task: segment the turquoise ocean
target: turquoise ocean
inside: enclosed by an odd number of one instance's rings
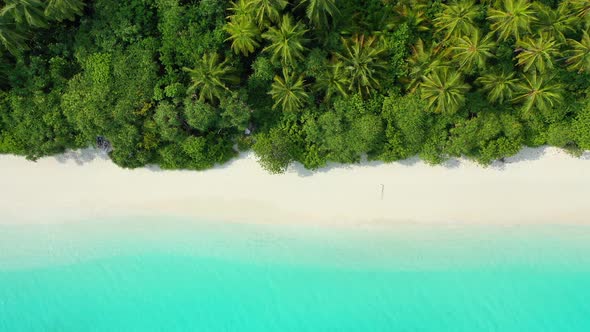
[[[267,225],[191,220],[179,218],[116,218],[41,225],[0,225],[0,332],[69,331],[297,331],[520,331],[590,331],[590,227],[560,223],[553,225],[474,225],[447,223],[433,224],[370,222],[344,226]]]

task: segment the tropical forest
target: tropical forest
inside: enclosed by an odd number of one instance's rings
[[[549,145],[565,149],[575,157],[590,148],[590,0],[583,0],[233,0],[0,0],[0,153],[22,155],[32,160],[70,150],[91,147],[105,149],[115,164],[129,169],[153,164],[165,169],[206,169],[226,162],[245,151],[253,151],[266,171],[281,174],[295,161],[316,170],[330,163],[355,163],[365,160],[391,162],[416,156],[430,164],[440,164],[450,158],[466,157],[484,166],[518,153],[521,148]]]

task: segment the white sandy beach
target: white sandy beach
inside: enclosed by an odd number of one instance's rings
[[[63,222],[98,217],[160,215],[185,216],[208,220],[282,223],[286,222],[311,223],[405,222],[478,223],[590,223],[590,157],[588,153],[581,158],[575,158],[556,148],[524,149],[505,164],[498,163],[486,168],[465,160],[451,160],[443,166],[430,166],[414,159],[392,164],[371,163],[349,166],[336,165],[314,172],[305,171],[300,165],[293,165],[285,175],[271,175],[261,169],[253,155],[245,155],[226,165],[207,171],[164,171],[154,168],[127,170],[119,168],[102,155],[90,150],[74,152],[33,162],[14,156],[0,156],[0,223],[34,223]]]

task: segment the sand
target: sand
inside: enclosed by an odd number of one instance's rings
[[[524,223],[553,223],[590,224],[590,153],[577,159],[556,148],[526,148],[518,155],[486,168],[467,160],[451,160],[440,166],[429,166],[416,159],[388,164],[368,162],[357,165],[333,165],[314,172],[307,171],[300,165],[293,165],[286,174],[270,175],[261,168],[252,154],[245,154],[228,164],[205,171],[163,171],[155,167],[132,170],[121,169],[112,163],[105,155],[93,150],[76,151],[31,162],[21,157],[0,155],[0,223],[59,223],[117,216],[155,216],[164,215],[188,217],[204,220],[229,220],[237,222],[292,223],[347,223],[394,222],[519,224]]]

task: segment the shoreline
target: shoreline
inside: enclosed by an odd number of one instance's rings
[[[354,225],[360,223],[469,223],[504,224],[549,223],[590,224],[590,154],[576,158],[557,148],[525,148],[518,155],[486,168],[464,159],[454,159],[441,166],[430,166],[414,158],[394,163],[367,162],[354,165],[334,165],[313,172],[305,170],[301,165],[292,165],[285,175],[272,175],[262,170],[251,153],[245,154],[227,164],[205,171],[163,171],[153,167],[131,170],[118,168],[104,155],[92,150],[73,151],[56,157],[43,158],[35,163],[21,157],[0,155],[0,224],[42,224],[125,216],[172,216],[214,221],[225,220],[233,222],[316,225]]]

